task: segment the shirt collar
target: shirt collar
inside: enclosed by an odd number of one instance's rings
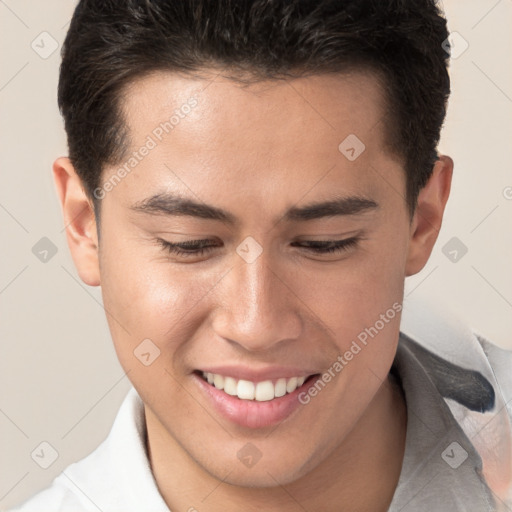
[[[490,511],[495,510],[492,495],[482,476],[482,460],[472,444],[454,417],[436,386],[435,377],[428,359],[430,352],[425,350],[405,335],[401,334],[392,370],[403,390],[407,406],[407,424],[406,443],[402,469],[389,512],[419,512],[435,510],[465,511],[469,510]]]

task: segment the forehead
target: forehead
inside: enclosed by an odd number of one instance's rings
[[[371,196],[376,190],[375,172],[398,167],[394,157],[386,152],[384,141],[385,115],[385,99],[381,84],[375,75],[363,72],[319,75],[294,79],[264,81],[243,85],[213,72],[197,79],[168,72],[158,72],[134,81],[124,91],[122,109],[130,137],[130,154],[137,151],[151,140],[152,149],[135,167],[131,178],[121,187],[133,201],[171,188],[189,197],[193,195],[208,201],[228,204],[235,193],[260,207],[273,202],[278,191],[284,203],[293,204],[310,192],[316,192],[315,199],[327,198],[334,188],[337,195]]]
[[[242,84],[213,71],[206,71],[198,79],[175,73],[159,71],[133,81],[124,89],[122,105],[126,123],[133,138],[153,130],[156,121],[169,119],[165,113],[180,113],[191,98],[197,99],[199,106],[188,118],[202,120],[189,129],[204,141],[219,138],[227,134],[241,142],[250,133],[252,139],[266,135],[268,139],[273,139],[277,131],[284,135],[304,133],[309,139],[315,140],[317,132],[297,124],[297,121],[308,122],[312,128],[321,128],[319,136],[323,136],[328,131],[336,132],[338,137],[348,130],[363,137],[371,129],[373,136],[381,134],[382,126],[377,131],[372,130],[384,120],[386,99],[378,74],[360,71],[314,75],[301,78],[268,80]]]

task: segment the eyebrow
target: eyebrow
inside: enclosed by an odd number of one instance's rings
[[[130,206],[131,210],[155,215],[176,216],[187,216],[218,221],[231,226],[237,225],[238,220],[233,214],[223,209],[187,198],[167,193],[160,193],[138,202]],[[378,204],[371,199],[358,196],[351,196],[347,197],[339,197],[321,202],[313,202],[300,207],[294,206],[288,209],[276,222],[282,219],[287,222],[301,222],[336,216],[350,216],[364,213],[378,208]]]

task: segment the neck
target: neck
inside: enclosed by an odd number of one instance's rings
[[[390,377],[379,389],[370,405],[341,445],[326,457],[324,461],[304,476],[284,487],[277,482],[275,487],[257,488],[241,487],[224,483],[205,471],[165,430],[146,406],[146,421],[148,432],[148,451],[153,473],[158,487],[170,510],[221,512],[237,512],[242,509],[286,512],[296,511],[301,507],[306,510],[338,511],[346,509],[354,512],[371,510],[375,512],[387,511],[398,483],[404,454],[407,419],[405,402],[401,389]]]

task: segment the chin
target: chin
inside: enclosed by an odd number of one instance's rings
[[[243,456],[239,457],[243,460],[237,459],[234,464],[230,460],[214,467],[203,466],[205,470],[215,478],[222,481],[227,484],[240,487],[255,488],[269,488],[289,484],[303,477],[308,471],[305,465],[312,465],[306,461],[291,461],[275,455],[270,458],[265,458],[263,453],[261,458],[255,462],[246,460],[244,464]]]
[[[290,484],[300,478],[296,473],[295,468],[291,468],[288,470],[277,471],[271,463],[266,467],[262,467],[256,471],[256,468],[244,469],[236,469],[231,473],[223,481],[228,484],[240,487],[255,488],[272,488],[277,486]]]

